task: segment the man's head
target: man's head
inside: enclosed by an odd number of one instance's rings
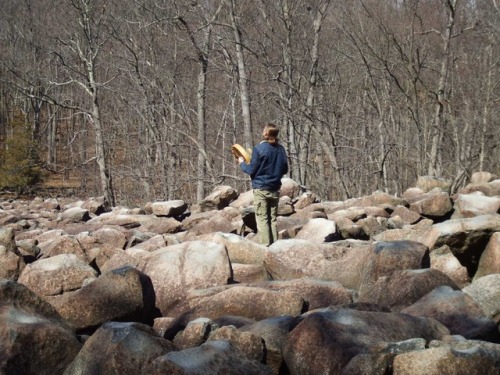
[[[262,136],[263,134],[264,139],[270,143],[276,143],[278,142],[278,138],[279,130],[277,126],[275,124],[269,123],[264,127]]]

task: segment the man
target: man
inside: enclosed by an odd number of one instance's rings
[[[263,134],[264,140],[258,145],[254,147],[251,160],[249,164],[245,163],[243,158],[239,156],[238,160],[241,170],[245,173],[251,176],[254,199],[254,203],[257,225],[257,230],[260,235],[261,244],[269,246],[278,239],[277,230],[277,217],[279,197],[279,190],[281,186],[281,179],[288,171],[288,167],[287,156],[284,148],[279,144],[278,139],[279,130],[275,124],[268,124],[264,127]]]

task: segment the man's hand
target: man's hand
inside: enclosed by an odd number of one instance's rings
[[[244,162],[244,158],[243,157],[239,157],[238,160],[238,164],[240,164]]]

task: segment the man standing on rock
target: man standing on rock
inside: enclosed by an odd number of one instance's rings
[[[278,143],[279,128],[273,124],[267,124],[262,133],[264,140],[253,148],[250,164],[246,164],[242,156],[238,160],[241,170],[251,176],[254,199],[254,205],[257,224],[257,230],[260,235],[260,240],[263,245],[269,246],[277,240],[277,219],[279,196],[279,190],[281,186],[281,179],[288,171],[288,167],[287,156],[284,147]]]

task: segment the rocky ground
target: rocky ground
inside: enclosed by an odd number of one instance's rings
[[[380,192],[344,201],[325,202],[286,178],[281,193],[278,227],[281,239],[268,248],[257,244],[251,192],[239,193],[230,187],[222,185],[197,205],[189,206],[181,200],[153,202],[141,208],[116,207],[106,213],[99,198],[73,202],[62,199],[5,200],[0,202],[0,374],[437,374],[499,374],[500,364],[500,180],[488,173],[474,173],[470,185],[450,197],[448,181],[423,177],[400,198]]]

